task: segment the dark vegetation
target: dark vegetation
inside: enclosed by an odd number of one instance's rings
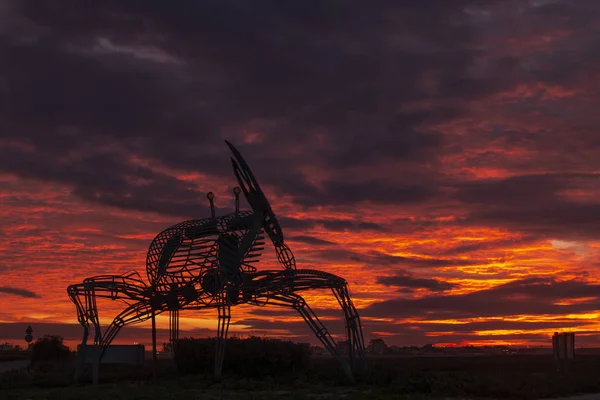
[[[63,342],[63,338],[60,336],[47,335],[42,338],[37,340],[33,345],[31,359],[33,365],[42,363],[51,362],[53,363],[57,361],[60,362],[68,361],[71,357],[71,351]]]
[[[309,349],[293,342],[269,340],[257,337],[246,339],[231,338],[227,342],[223,368],[224,374],[232,374],[249,378],[258,379],[276,376],[289,376],[296,373],[304,373],[308,370],[310,358]],[[181,375],[202,373],[209,374],[213,372],[216,346],[216,339],[185,339],[179,340],[175,348],[175,363],[178,371]]]
[[[212,378],[214,339],[186,339],[178,343],[175,360],[159,360],[158,379],[152,379],[152,363],[149,359],[143,367],[120,365],[103,365],[101,369],[101,385],[95,388],[91,386],[91,375],[88,367],[83,385],[73,385],[74,355],[66,351],[60,339],[47,338],[39,340],[33,352],[34,361],[29,372],[11,372],[0,375],[0,390],[10,398],[111,398],[116,399],[139,398],[313,398],[327,395],[343,395],[347,398],[371,399],[392,398],[501,398],[534,399],[600,392],[600,356],[578,355],[566,372],[557,372],[551,355],[513,355],[470,357],[437,357],[375,356],[368,358],[368,366],[357,378],[356,384],[349,386],[335,359],[329,356],[309,357],[305,348],[293,343],[252,338],[247,340],[234,339],[227,342],[223,379],[217,381]]]

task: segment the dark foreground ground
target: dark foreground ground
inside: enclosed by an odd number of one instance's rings
[[[478,357],[400,357],[388,356],[369,359],[367,369],[355,385],[349,385],[339,371],[335,362],[329,357],[313,358],[310,370],[283,376],[268,376],[261,380],[227,375],[218,383],[209,376],[190,376],[178,377],[171,360],[161,360],[158,380],[152,380],[152,368],[150,362],[142,368],[103,365],[101,384],[95,387],[90,384],[91,376],[87,375],[87,383],[76,385],[72,383],[73,363],[39,366],[31,372],[6,372],[0,375],[0,399],[111,399],[269,399],[274,398],[301,399],[318,399],[339,398],[367,400],[408,398],[413,399],[465,398],[496,399],[541,399],[591,393],[600,393],[600,356],[578,356],[567,372],[558,372],[551,356],[515,355]]]

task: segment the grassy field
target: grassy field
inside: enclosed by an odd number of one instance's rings
[[[171,379],[154,382],[130,382],[108,383],[95,387],[90,385],[84,386],[73,386],[62,388],[38,388],[11,390],[4,392],[0,391],[0,398],[9,400],[26,399],[36,400],[40,399],[53,400],[74,400],[87,399],[92,400],[159,399],[164,400],[221,399],[330,399],[340,398],[362,400],[367,397],[371,400],[384,399],[432,399],[432,396],[415,394],[400,396],[388,388],[330,386],[325,384],[314,384],[304,383],[293,387],[276,385],[271,381],[256,381],[241,379],[226,379],[219,383],[215,383],[194,377],[185,377],[178,379]]]
[[[271,376],[258,380],[227,375],[220,381],[215,381],[209,376],[177,376],[177,372],[169,360],[160,361],[159,379],[153,381],[151,364],[135,369],[124,366],[102,366],[102,383],[96,387],[88,384],[92,377],[87,375],[87,384],[73,385],[73,363],[39,367],[35,372],[0,374],[0,399],[172,399],[215,399],[220,398],[243,399],[258,399],[281,398],[298,399],[339,398],[369,400],[407,398],[415,399],[454,398],[496,398],[539,399],[589,393],[600,393],[600,356],[578,356],[567,372],[557,372],[551,356],[512,355],[492,357],[387,357],[369,358],[367,368],[354,385],[348,385],[333,359],[328,357],[312,358],[310,370],[285,376]]]

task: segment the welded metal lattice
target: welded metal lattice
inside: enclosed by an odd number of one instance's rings
[[[218,308],[217,348],[214,374],[219,377],[222,369],[225,342],[229,326],[231,306],[243,303],[287,307],[297,310],[327,350],[339,360],[346,374],[352,377],[352,366],[361,365],[364,359],[364,341],[360,319],[350,297],[346,280],[335,275],[313,269],[297,269],[293,254],[284,242],[284,237],[276,217],[246,162],[234,146],[226,142],[234,156],[231,160],[240,187],[234,189],[237,210],[223,216],[215,216],[212,192],[208,194],[212,211],[211,218],[185,221],[172,226],[158,234],[149,247],[146,264],[147,284],[136,271],[120,275],[103,275],[85,279],[82,283],[71,285],[66,289],[77,310],[78,320],[84,331],[82,345],[86,345],[90,332],[90,323],[94,328],[94,344],[108,347],[122,327],[147,320],[160,313],[170,312],[171,341],[177,339],[179,326],[179,311]],[[348,358],[339,353],[335,342],[324,325],[299,293],[307,289],[331,289],[342,309],[347,329]],[[100,331],[96,298],[121,299],[128,305],[112,322],[105,332]],[[266,245],[265,233],[275,247],[277,258],[283,269],[262,271],[255,268]],[[252,210],[239,210],[239,192],[244,194]]]

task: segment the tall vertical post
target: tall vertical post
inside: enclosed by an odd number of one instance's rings
[[[79,383],[84,368],[85,360],[85,353],[86,345],[85,343],[83,344],[79,344],[77,347],[76,359],[76,363],[74,377],[74,382]]]
[[[96,347],[97,353],[98,354],[94,354],[94,356],[92,362],[92,384],[96,386],[99,382],[100,364],[101,359],[102,347]]]
[[[240,187],[235,187],[233,190],[235,198],[235,212],[236,214],[239,213],[239,207],[240,205],[239,198],[241,191]]]
[[[207,192],[207,198],[208,198],[211,210],[211,214],[212,218],[215,218],[215,214],[214,197],[215,197],[213,192],[209,192],[208,194]]]
[[[157,377],[157,358],[156,337],[156,329],[155,310],[153,306],[152,308],[152,315],[151,319],[152,323],[152,346],[153,368],[153,378],[156,379]]]
[[[175,352],[179,336],[179,311],[180,310],[176,309],[169,312],[169,341],[171,348],[171,356],[175,357]]]

